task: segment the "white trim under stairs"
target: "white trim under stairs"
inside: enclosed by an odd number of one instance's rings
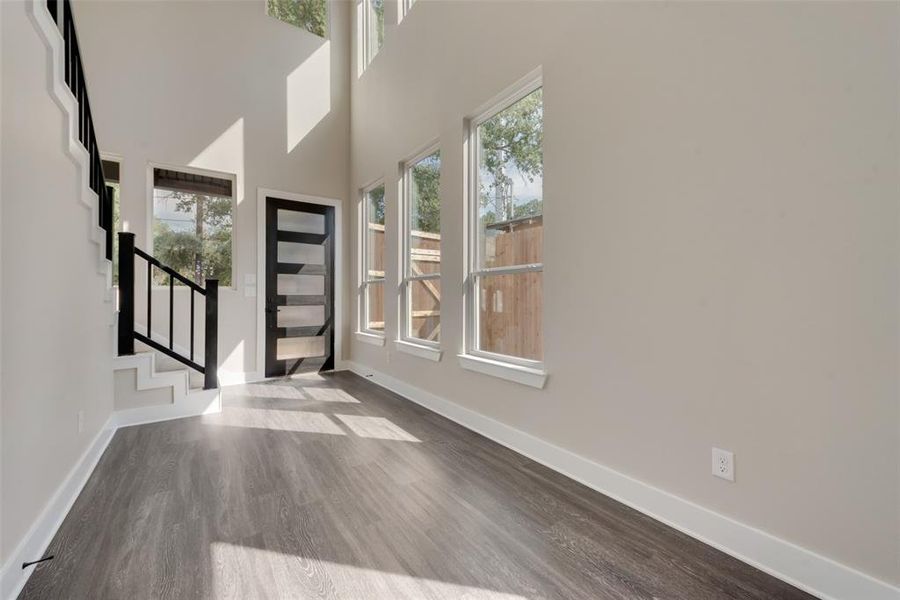
[[[113,361],[114,371],[133,369],[137,370],[136,387],[138,392],[155,389],[171,387],[173,399],[171,403],[114,411],[115,426],[120,427],[221,412],[221,388],[207,390],[190,388],[188,369],[158,372],[155,367],[156,356],[154,352],[148,351],[132,355],[115,357]]]

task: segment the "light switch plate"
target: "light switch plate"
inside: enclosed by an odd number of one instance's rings
[[[257,297],[257,289],[255,285],[245,285],[244,289],[244,293],[245,297]]]
[[[244,281],[245,285],[256,285],[257,282],[255,273],[248,273],[244,275]]]

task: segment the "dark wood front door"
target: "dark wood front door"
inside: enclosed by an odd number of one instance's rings
[[[266,342],[265,375],[270,377],[334,369],[334,207],[269,197],[266,201]]]

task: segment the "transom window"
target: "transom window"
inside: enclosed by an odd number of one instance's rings
[[[327,28],[328,12],[326,0],[267,0],[267,15],[306,30],[320,37],[327,37]]]
[[[385,234],[385,218],[384,183],[381,182],[363,191],[362,197],[361,234],[362,241],[360,301],[360,331],[384,336],[384,285],[385,265],[384,256]]]
[[[156,258],[199,285],[204,285],[205,279],[218,279],[221,287],[232,287],[233,216],[234,206],[234,176],[213,175],[193,170],[179,170],[167,168],[153,168],[153,212],[152,231],[153,253]],[[169,277],[157,268],[154,275],[159,279],[155,283],[168,285]]]
[[[383,46],[385,34],[384,0],[360,0],[361,13],[359,42],[363,52],[363,69],[367,66]]]
[[[439,185],[440,177],[440,153],[438,149],[432,148],[424,154],[405,164],[403,172],[403,194],[404,200],[403,239],[404,257],[401,305],[403,313],[401,339],[409,339],[421,344],[438,346],[440,337],[441,279],[441,238]]]
[[[471,162],[469,239],[471,248],[468,280],[467,353],[530,367],[541,367],[543,359],[542,328],[543,217],[543,106],[540,80],[535,80],[495,108],[471,121],[469,148]]]

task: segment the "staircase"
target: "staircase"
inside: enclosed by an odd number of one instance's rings
[[[116,396],[116,423],[120,426],[220,411],[221,406],[217,378],[218,286],[216,280],[207,280],[204,287],[197,285],[136,246],[134,233],[119,233],[119,311],[112,310],[110,322],[117,326],[118,354],[113,361]],[[82,179],[80,201],[92,214],[90,238],[98,246],[98,271],[106,276],[107,288],[106,301],[115,307],[116,289],[112,285],[113,234],[113,191],[106,183],[76,30],[71,0],[28,0],[29,13],[50,51],[50,92],[66,117],[67,152],[76,164]],[[152,276],[154,269],[169,276],[168,339],[152,330]],[[173,342],[175,318],[173,296],[175,281],[190,288],[190,313],[181,322],[190,322],[190,348],[180,348]],[[148,264],[146,324],[135,323],[135,261],[140,259]],[[201,297],[204,305],[203,363],[194,349],[195,297]],[[198,381],[197,373],[202,376],[202,389],[191,383]],[[129,371],[134,371],[134,385],[128,381]]]

